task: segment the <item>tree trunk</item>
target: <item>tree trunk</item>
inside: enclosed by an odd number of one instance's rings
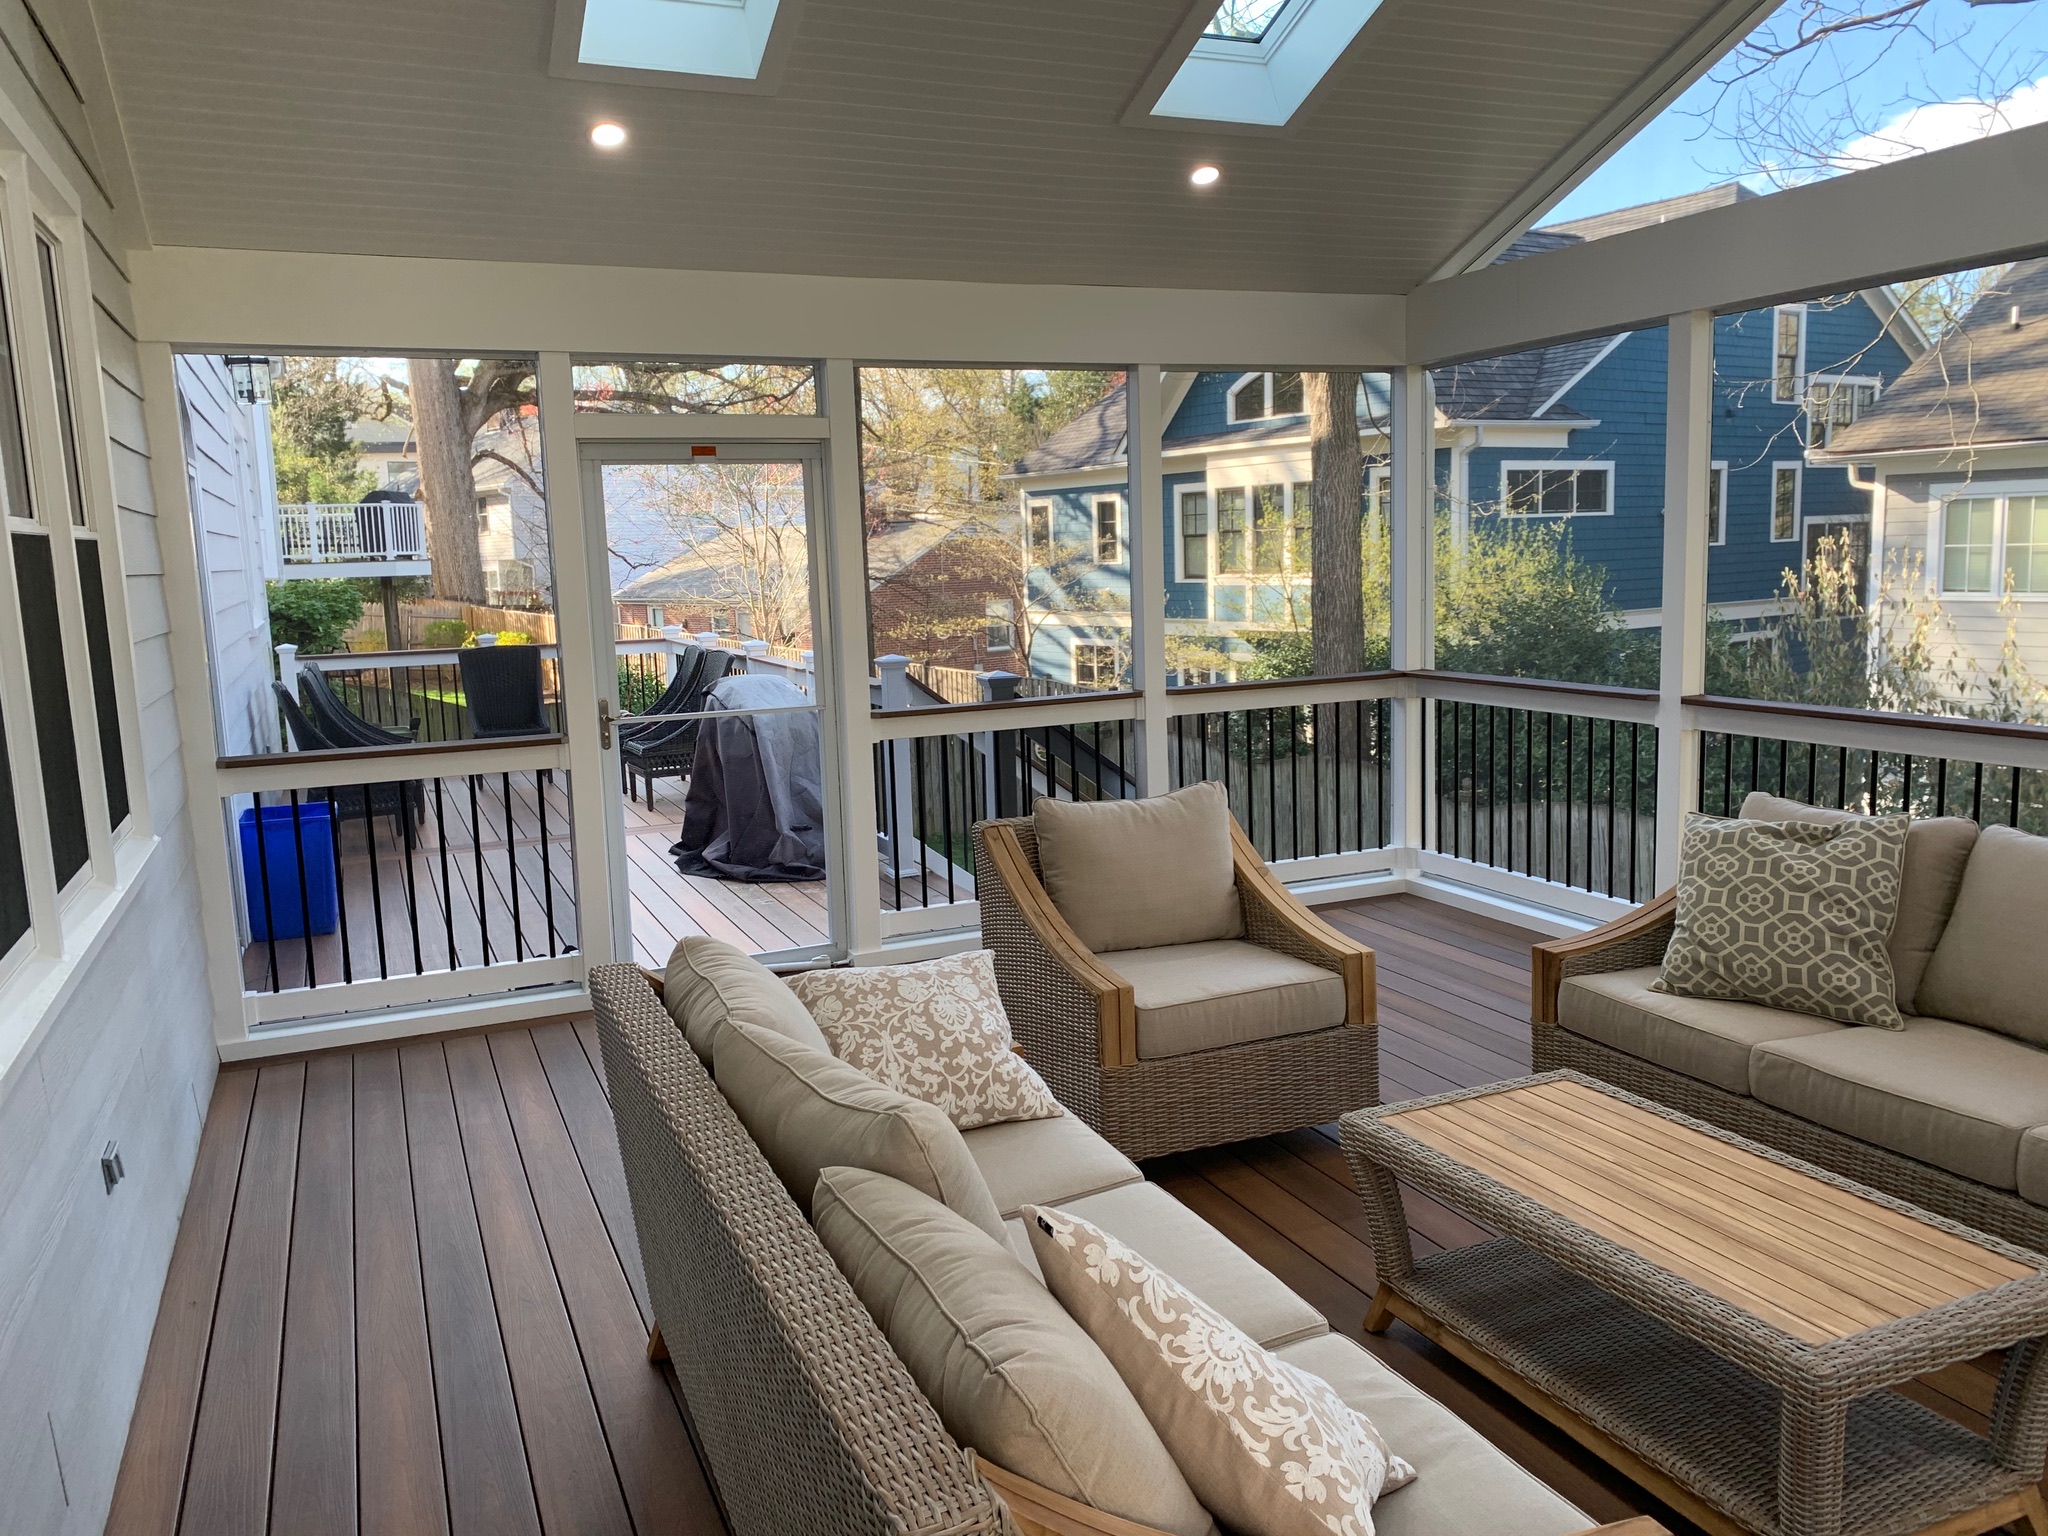
[[[1311,604],[1313,668],[1317,676],[1339,676],[1363,671],[1365,656],[1363,597],[1363,468],[1355,401],[1362,375],[1354,372],[1304,373],[1304,391],[1310,425],[1313,518]]]
[[[420,456],[420,474],[435,597],[483,605],[486,594],[477,537],[476,490],[473,469],[474,430],[468,425],[453,360],[441,358],[408,358],[409,395]]]

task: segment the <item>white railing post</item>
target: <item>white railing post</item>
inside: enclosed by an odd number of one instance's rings
[[[815,652],[811,649],[804,649],[801,653],[801,671],[803,680],[800,686],[805,693],[815,699],[817,695],[816,681]]]
[[[1714,367],[1712,314],[1707,310],[1671,316],[1668,325],[1666,471],[1660,650],[1656,844],[1652,886],[1676,880],[1682,818],[1698,804],[1699,732],[1685,727],[1683,698],[1704,691],[1708,497]]]
[[[881,839],[891,874],[902,875],[914,872],[917,843],[914,814],[912,743],[900,738],[888,742],[891,784],[889,825],[883,829]],[[913,704],[907,670],[909,657],[893,654],[875,658],[880,681],[880,701],[883,711],[907,709]]]
[[[298,659],[298,647],[294,644],[284,643],[275,647],[278,664],[279,682],[296,697],[298,685],[299,664]]]
[[[1391,572],[1390,665],[1398,671],[1425,671],[1434,666],[1433,561],[1435,504],[1435,409],[1428,369],[1410,365],[1393,374],[1390,505],[1388,509]],[[1402,697],[1393,701],[1391,773],[1382,788],[1390,803],[1389,838],[1392,846],[1405,850],[1404,867],[1413,867],[1427,836],[1427,804],[1433,768],[1425,759],[1429,702],[1421,697]]]
[[[762,673],[768,670],[765,664],[769,649],[769,642],[758,639],[749,639],[742,642],[741,648],[746,658],[743,670],[749,673]]]
[[[694,639],[709,651],[722,648],[721,638],[716,631],[708,630],[694,635]]]
[[[681,659],[681,649],[687,642],[681,626],[669,625],[661,627],[661,633],[667,646],[667,661],[665,671],[667,679],[670,683],[674,682],[679,672]]]
[[[1127,440],[1126,532],[1132,636],[1131,685],[1142,693],[1137,729],[1139,793],[1148,796],[1163,795],[1172,788],[1165,649],[1166,531],[1162,502],[1164,469],[1162,456],[1163,402],[1161,368],[1156,364],[1142,364],[1129,370],[1126,394]]]

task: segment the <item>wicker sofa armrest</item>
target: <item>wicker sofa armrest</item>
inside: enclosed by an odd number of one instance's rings
[[[1319,918],[1294,896],[1271,870],[1234,818],[1231,822],[1234,866],[1248,941],[1341,974],[1346,984],[1346,1022],[1353,1027],[1373,1027],[1376,1023],[1376,975],[1374,951],[1343,934]]]
[[[993,821],[976,828],[981,856],[977,866],[977,892],[982,902],[985,935],[993,918],[1000,937],[993,943],[1006,1006],[1031,1058],[1055,1054],[1061,1042],[1032,1040],[1033,1025],[1042,1012],[1054,1019],[1077,1004],[1093,1013],[1100,1066],[1125,1066],[1137,1061],[1136,1014],[1132,985],[1097,959],[1054,906],[1011,825]]]
[[[1670,939],[1676,912],[1676,890],[1672,887],[1626,915],[1583,934],[1532,946],[1532,1021],[1543,1024],[1556,1024],[1559,989],[1568,976],[1632,969],[1660,961]]]

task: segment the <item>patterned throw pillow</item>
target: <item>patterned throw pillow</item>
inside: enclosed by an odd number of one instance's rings
[[[1248,1536],[1373,1536],[1372,1505],[1379,1496],[1411,1481],[1415,1469],[1390,1453],[1378,1430],[1321,1379],[1280,1359],[1116,1239],[1070,1213],[1026,1204],[1021,1212],[1048,1287],[1116,1367],[1198,1497],[1221,1523]]]
[[[1683,996],[1751,1002],[1846,1023],[1902,1030],[1887,940],[1897,914],[1908,819],[1902,815],[1824,824],[1727,820],[1688,814],[1681,839],[1675,928],[1653,989]]]
[[[915,964],[806,972],[789,978],[787,983],[810,1012],[838,1057],[897,1091],[938,1107],[961,1130],[1007,1121],[1054,1117],[1065,1112],[1035,1071],[1014,1050],[1009,1024],[998,990],[991,952],[984,950]]]

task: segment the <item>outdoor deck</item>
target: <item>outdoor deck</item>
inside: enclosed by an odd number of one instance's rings
[[[641,1358],[648,1312],[588,1020],[223,1070],[216,1088],[128,1447],[109,1536],[576,1530],[715,1536],[721,1529],[667,1375]],[[1528,932],[1404,896],[1321,910],[1377,950],[1384,1091],[1389,1100],[1471,1086],[1528,1070]],[[1331,1126],[1157,1161],[1146,1170],[1356,1338],[1374,1280],[1365,1224]],[[1683,1536],[1693,1529],[1420,1336],[1400,1326],[1366,1344],[1598,1521],[1654,1513]],[[1993,1381],[1982,1367],[1963,1367],[1914,1391],[1981,1429]],[[1408,1212],[1419,1251],[1473,1242],[1482,1229],[1411,1192]]]

